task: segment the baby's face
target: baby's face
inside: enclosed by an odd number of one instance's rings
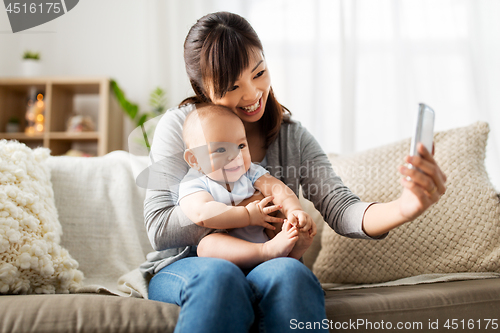
[[[197,142],[205,141],[206,146],[202,149],[193,149],[202,172],[214,181],[225,183],[226,182],[235,182],[249,169],[251,162],[251,158],[246,137],[245,129],[241,121],[232,117],[221,117],[225,119],[211,119],[203,122],[203,132],[198,132]]]

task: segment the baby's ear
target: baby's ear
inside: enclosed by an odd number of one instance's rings
[[[191,149],[186,149],[184,153],[184,160],[189,164],[191,168],[198,169],[199,169],[198,161],[197,161],[196,157],[192,151]]]

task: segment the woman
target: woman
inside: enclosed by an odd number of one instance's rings
[[[317,278],[299,261],[288,258],[279,258],[261,263],[246,275],[234,264],[220,259],[196,257],[195,245],[208,233],[225,231],[205,229],[194,224],[175,206],[178,184],[189,168],[183,159],[182,124],[187,114],[195,108],[196,103],[210,102],[228,107],[243,121],[253,162],[265,165],[272,175],[280,179],[296,193],[301,185],[305,197],[313,202],[330,226],[337,232],[348,237],[379,239],[385,237],[388,231],[418,216],[439,199],[445,190],[445,177],[430,154],[423,146],[418,147],[422,157],[405,158],[421,171],[401,167],[403,193],[399,199],[388,203],[365,203],[347,189],[334,173],[326,156],[312,136],[299,124],[290,120],[288,110],[278,103],[272,91],[270,77],[260,40],[247,21],[238,15],[222,12],[205,15],[191,28],[185,41],[184,54],[188,76],[196,95],[184,101],[179,108],[167,112],[157,126],[151,152],[154,161],[158,161],[161,182],[155,190],[148,190],[145,202],[145,220],[151,242],[157,252],[150,255],[142,268],[145,274],[153,275],[149,285],[149,298],[180,305],[181,310],[176,328],[176,332],[245,332],[252,328],[268,332],[290,331],[291,321],[320,323],[326,318],[323,293]],[[316,326],[319,330],[327,331],[324,325]]]

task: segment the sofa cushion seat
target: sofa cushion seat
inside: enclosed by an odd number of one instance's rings
[[[500,278],[495,279],[474,280],[404,286],[368,288],[364,289],[333,291],[326,291],[326,309],[331,328],[335,332],[335,325],[360,324],[357,331],[372,331],[368,325],[379,325],[383,321],[386,326],[390,322],[394,329],[399,322],[414,325],[422,324],[420,331],[428,331],[428,325],[438,320],[439,328],[436,332],[449,332],[444,326],[447,320],[457,319],[458,326],[463,319],[466,326],[472,319],[475,330],[479,330],[478,319],[481,326],[480,331],[490,331],[485,329],[488,319],[498,319],[498,310],[500,306]],[[92,294],[78,294],[74,295],[42,295],[0,296],[0,332],[66,332],[70,331],[85,332],[173,332],[180,308],[175,305],[144,299]]]
[[[500,307],[500,278],[491,279],[459,281],[442,283],[422,284],[410,286],[383,287],[351,290],[331,291],[326,291],[326,307],[328,319],[338,323],[361,320],[373,322],[390,322],[395,326],[399,322],[422,322],[424,331],[429,331],[429,322],[439,321],[439,331],[449,331],[443,325],[449,320],[456,319],[462,329],[460,320],[464,320],[466,331],[468,322],[472,318],[475,329],[469,331],[484,331],[488,319],[495,319],[500,320],[498,316]],[[481,328],[479,329],[478,320],[480,320]]]
[[[69,332],[173,332],[180,308],[176,305],[143,299],[139,298],[92,294],[56,294],[54,295],[30,295],[0,296],[0,332],[35,332],[40,333]]]

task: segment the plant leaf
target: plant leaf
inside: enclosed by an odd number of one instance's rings
[[[165,92],[161,87],[157,87],[150,95],[149,104],[153,107],[152,114],[153,112],[153,117],[160,114],[165,110],[167,101]]]
[[[142,115],[137,122],[137,126],[142,126],[147,120],[149,116],[149,115],[150,114],[146,113]]]
[[[117,98],[118,101],[120,105],[125,112],[129,117],[130,119],[134,121],[139,109],[137,104],[132,103],[128,100],[127,100],[123,91],[119,86],[116,81],[112,79],[110,82],[112,90]]]

